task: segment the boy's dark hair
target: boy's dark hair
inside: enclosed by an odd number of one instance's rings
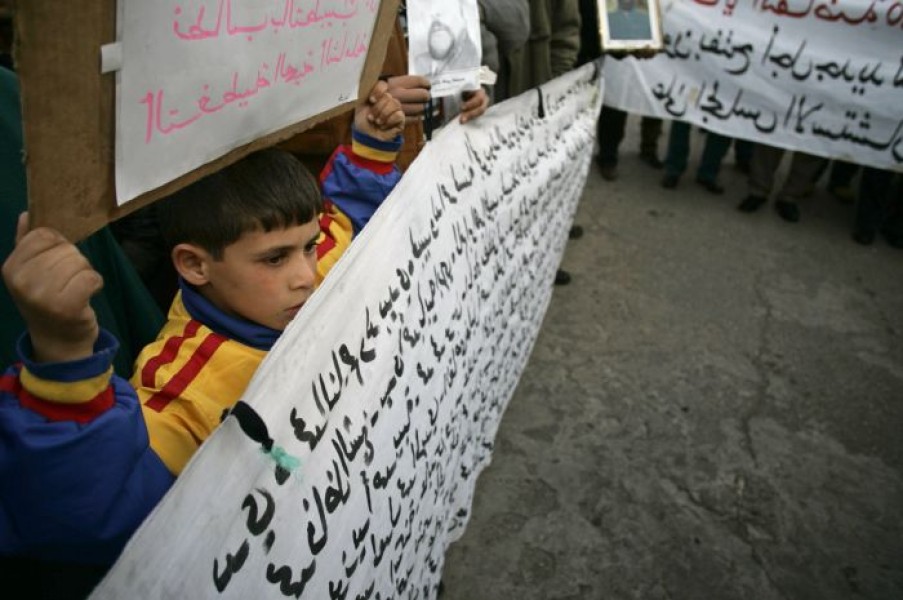
[[[244,233],[260,229],[267,231],[306,223],[315,218],[322,209],[321,195],[317,181],[304,165],[295,157],[286,151],[271,148],[253,153],[235,163],[180,190],[157,204],[161,231],[169,249],[180,243],[193,243],[205,249],[216,260],[222,259],[225,247],[238,240]]]

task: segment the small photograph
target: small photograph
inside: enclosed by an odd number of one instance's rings
[[[599,0],[598,5],[601,40],[603,48],[607,50],[662,49],[662,39],[659,8],[657,0]]]
[[[478,4],[476,0],[461,0],[454,2],[443,0],[408,0],[407,5],[409,59],[410,73],[430,77],[433,84],[432,94],[439,97],[449,87],[449,94],[463,89],[475,89],[472,82],[478,80],[481,58]]]

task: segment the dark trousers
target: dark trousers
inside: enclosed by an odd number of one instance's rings
[[[597,123],[597,138],[599,145],[599,154],[597,160],[602,166],[617,166],[619,147],[624,137],[628,113],[603,104]],[[651,117],[643,117],[641,121],[641,134],[640,153],[644,155],[657,155],[658,140],[662,130],[662,120]]]
[[[681,121],[672,121],[669,136],[666,156],[664,162],[665,174],[680,176],[686,171],[690,149],[691,124]],[[706,132],[704,146],[696,174],[696,178],[701,181],[714,182],[717,178],[723,158],[727,153],[730,147],[732,139],[713,132]]]
[[[895,234],[903,233],[898,231],[903,217],[903,185],[894,185],[895,173],[891,171],[869,167],[863,167],[859,186],[859,190],[856,208],[855,226],[858,231],[875,233],[880,230],[894,230]]]

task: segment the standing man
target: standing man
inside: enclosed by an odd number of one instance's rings
[[[581,19],[578,0],[530,0],[530,33],[528,42],[521,52],[514,53],[512,57],[509,90],[513,96],[540,85],[573,69],[576,65],[580,44]],[[556,272],[555,285],[567,285],[572,277],[567,271],[560,269]],[[573,225],[568,236],[573,239],[582,236],[582,227]]]
[[[618,176],[617,168],[620,142],[624,139],[628,112],[603,104],[597,124],[597,139],[599,150],[596,160],[603,178],[608,181],[615,181]],[[582,64],[595,60],[604,54],[618,60],[628,55],[624,51],[604,52],[601,43],[597,0],[579,0],[582,21],[580,54],[577,64]],[[653,168],[662,169],[663,163],[658,157],[658,142],[663,126],[663,120],[653,117],[642,116],[641,129],[640,156],[642,161]],[[638,58],[650,58],[655,55],[655,51],[639,50],[630,54]],[[611,23],[613,12],[608,13],[609,26],[613,28]]]

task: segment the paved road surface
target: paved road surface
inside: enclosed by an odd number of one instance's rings
[[[592,170],[577,217],[586,235],[570,242],[562,265],[574,274],[572,285],[557,288],[527,369],[502,421],[492,464],[480,476],[468,531],[447,553],[442,600],[732,599],[903,599],[903,252],[882,242],[866,248],[851,242],[852,207],[839,204],[821,188],[803,204],[800,224],[783,223],[769,206],[750,216],[734,209],[745,193],[745,180],[728,157],[723,170],[726,195],[710,195],[686,176],[674,192],[659,187],[661,174],[638,161],[638,120],[631,118],[622,151],[621,178],[610,184]],[[694,156],[698,156],[701,140],[694,138]]]

